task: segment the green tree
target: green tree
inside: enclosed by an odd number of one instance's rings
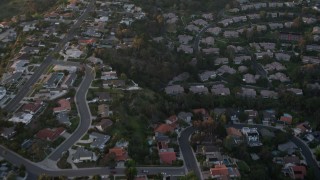
[[[199,180],[199,179],[193,171],[190,172],[184,176],[180,177],[179,180]]]
[[[314,152],[315,156],[316,156],[317,160],[320,160],[320,146],[317,146]]]
[[[128,180],[133,180],[137,174],[138,173],[136,168],[136,164],[134,160],[128,160],[125,164],[126,168],[125,173]]]
[[[91,178],[94,180],[101,180],[101,176],[99,175],[95,175]]]

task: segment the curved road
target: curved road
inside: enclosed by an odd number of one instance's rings
[[[92,69],[87,66],[85,66],[85,76],[81,84],[77,90],[75,97],[76,106],[80,117],[80,120],[79,125],[73,134],[61,144],[58,147],[58,148],[49,155],[48,158],[54,161],[56,161],[61,157],[62,153],[66,151],[73,145],[86,133],[89,128],[91,124],[91,115],[90,110],[86,101],[86,95],[89,88],[94,78],[94,73]]]
[[[47,69],[51,64],[54,59],[53,55],[58,52],[61,51],[65,44],[72,39],[75,35],[83,20],[87,18],[88,14],[94,9],[95,0],[91,0],[87,7],[83,13],[76,21],[69,30],[67,34],[64,39],[60,42],[48,56],[46,56],[44,60],[40,66],[34,73],[19,90],[19,91],[16,95],[4,108],[5,110],[13,112],[17,110],[19,108],[20,104],[19,105],[20,102],[27,94],[32,88],[35,83],[37,82],[40,77]]]
[[[8,150],[4,147],[0,145],[0,155],[13,164],[18,166],[23,165],[27,168],[26,169],[31,175],[29,179],[35,179],[39,175],[44,174],[57,177],[58,176],[76,177],[85,176],[90,176],[98,174],[103,175],[112,174],[110,173],[124,175],[126,169],[122,168],[118,168],[110,170],[108,167],[83,168],[79,169],[49,169],[36,163],[30,161],[12,151]],[[148,170],[150,174],[157,174],[165,171],[167,175],[177,176],[184,175],[184,167],[138,167],[138,174],[141,174],[141,170]]]
[[[200,169],[198,165],[198,163],[195,157],[191,146],[190,145],[189,138],[195,131],[195,130],[192,125],[182,131],[178,139],[181,151],[182,154],[184,158],[184,162],[188,172],[191,171],[195,172],[195,173],[199,179],[202,179],[202,177]]]

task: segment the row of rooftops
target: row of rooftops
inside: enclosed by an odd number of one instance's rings
[[[215,84],[217,85],[212,85],[211,92],[214,95],[218,95],[223,96],[230,95],[231,93],[230,89],[223,84]],[[175,95],[184,94],[185,92],[185,88],[180,85],[170,85],[172,86],[167,86],[165,89],[165,93],[169,95]],[[242,88],[235,94],[237,95],[245,97],[249,97],[253,98],[257,97],[257,93],[255,89],[249,88]],[[196,86],[190,86],[189,91],[190,92],[196,94],[209,94],[209,91],[207,87],[203,85],[198,85]],[[275,91],[269,90],[260,90],[260,94],[262,98],[270,98],[277,99],[279,95],[279,93]],[[303,95],[303,91],[301,89],[295,88],[289,88],[285,90],[289,91],[287,92],[291,92],[297,95]],[[250,74],[246,74],[248,75],[244,76],[244,81],[250,81]],[[254,79],[251,81],[255,81],[256,79],[255,77],[251,77]],[[280,73],[276,73],[276,75],[278,74],[282,74]],[[250,83],[252,82],[248,82],[246,83]]]

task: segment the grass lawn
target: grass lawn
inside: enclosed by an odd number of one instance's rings
[[[79,168],[85,168],[96,167],[96,162],[83,162],[81,163],[76,163],[75,165]]]
[[[238,161],[237,164],[239,168],[240,171],[242,172],[249,173],[250,171],[250,167],[243,161]]]

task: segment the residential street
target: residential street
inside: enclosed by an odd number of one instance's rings
[[[195,131],[195,129],[191,126],[181,132],[179,139],[178,139],[182,155],[183,155],[186,168],[187,168],[188,172],[190,171],[194,171],[198,178],[201,179],[202,175],[201,174],[200,168],[198,166],[197,161],[192,150],[192,148],[190,145],[189,138]]]
[[[60,158],[62,153],[66,151],[80,139],[86,133],[89,128],[91,124],[91,113],[86,101],[86,94],[94,78],[94,73],[92,69],[87,66],[85,66],[85,72],[86,70],[85,76],[81,84],[78,89],[75,97],[75,101],[77,105],[78,112],[80,116],[80,120],[78,128],[77,128],[73,134],[55,149],[56,150],[47,157],[50,159],[56,161]]]

